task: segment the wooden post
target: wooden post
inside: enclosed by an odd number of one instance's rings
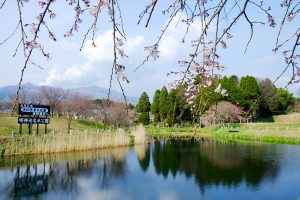
[[[19,126],[19,134],[22,135],[22,123],[20,123]]]
[[[39,124],[37,124],[37,127],[36,134],[40,133],[39,132]]]
[[[45,134],[47,134],[47,124],[45,124]]]
[[[29,125],[28,123],[28,134],[31,134],[31,128],[32,128],[30,123]]]
[[[39,124],[37,122],[37,127],[36,134],[40,133],[39,132]],[[39,114],[37,117],[39,118]]]

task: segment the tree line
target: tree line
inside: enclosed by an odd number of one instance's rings
[[[33,90],[24,88],[20,92],[20,97],[17,103],[25,104],[48,105],[51,107],[50,112],[51,117],[64,118],[67,122],[68,133],[72,129],[71,124],[74,119],[88,119],[95,122],[95,124],[101,123],[104,127],[108,126],[116,128],[122,126],[126,126],[132,123],[135,116],[135,111],[131,110],[134,106],[130,103],[127,108],[124,103],[120,102],[115,102],[111,100],[101,99],[92,99],[88,96],[81,93],[54,87],[43,86],[39,89],[35,89]],[[0,100],[0,112],[10,112],[14,106],[15,102],[15,93],[9,95],[7,100]],[[13,112],[14,115],[17,115],[18,110],[16,108]]]
[[[194,94],[193,101],[190,101],[190,93],[188,93],[189,87],[185,85],[181,85],[168,91],[165,86],[155,91],[151,106],[147,93],[143,92],[137,105],[137,112],[139,112],[139,122],[149,125],[151,116],[154,124],[159,124],[170,126],[177,124],[182,124],[187,123],[199,125],[205,125],[219,122],[252,121],[261,118],[267,118],[275,115],[288,113],[294,109],[298,108],[297,99],[290,93],[286,90],[275,86],[269,78],[263,80],[250,76],[246,76],[239,78],[235,75],[228,77],[226,76],[218,80],[214,79],[209,86],[202,88]],[[195,85],[200,84],[202,78],[196,77],[194,81]]]

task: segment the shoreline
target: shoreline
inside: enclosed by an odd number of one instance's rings
[[[244,142],[246,141],[282,144],[291,144],[300,145],[300,132],[299,128],[298,123],[296,128],[291,129],[287,130],[283,125],[287,123],[274,123],[272,124],[247,124],[246,127],[240,126],[232,128],[208,127],[210,128],[173,128],[151,127],[146,128],[147,136],[151,138],[155,137],[160,138],[200,138],[213,140],[226,141]],[[258,125],[268,126],[266,129],[264,129]],[[257,125],[257,129],[253,129],[253,125]]]
[[[235,142],[257,142],[283,144],[289,144],[300,145],[300,123],[293,124],[289,123],[259,123],[255,124],[232,124],[232,126],[224,127],[215,127],[201,128],[187,127],[183,128],[167,127],[160,127],[150,126],[146,127],[140,126],[134,128],[131,133],[123,131],[121,132],[108,133],[104,132],[81,132],[69,134],[42,134],[37,136],[29,135],[20,137],[18,136],[13,138],[7,136],[0,138],[0,156],[32,155],[73,152],[79,152],[89,150],[107,149],[117,147],[124,147],[141,143],[145,143],[156,138],[160,139],[164,138],[177,139],[188,139],[192,138],[213,140]]]

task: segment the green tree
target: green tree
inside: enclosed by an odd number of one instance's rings
[[[165,122],[165,120],[167,116],[168,110],[167,106],[168,92],[166,87],[165,86],[161,89],[160,94],[159,112],[160,118],[163,122],[164,124]]]
[[[151,112],[154,116],[154,122],[156,122],[160,121],[159,107],[160,101],[160,90],[156,90],[155,94],[154,95],[153,102],[151,106]]]
[[[168,95],[167,102],[167,108],[168,112],[167,113],[166,122],[168,126],[172,126],[176,119],[176,117],[179,113],[178,108],[178,104],[177,91],[176,89],[172,89]]]
[[[208,110],[210,106],[215,105],[222,99],[220,92],[215,92],[215,91],[219,84],[219,81],[213,81],[212,85],[211,86],[202,88],[199,92],[195,100],[193,105],[194,107],[193,111],[193,115],[194,117],[193,122],[198,122],[200,126],[202,124],[201,120],[201,116]]]
[[[239,90],[239,84],[238,86],[239,81],[237,76],[230,76],[228,79],[225,75],[220,81],[222,88],[226,90],[228,95],[223,98],[226,101],[228,101],[234,104],[239,105],[242,98],[241,93]]]
[[[187,103],[187,96],[185,95],[186,91],[186,86],[184,85],[182,85],[177,88],[177,97],[178,103],[177,101],[178,106],[179,114],[177,117],[178,119],[181,123],[185,121],[191,121],[192,119],[191,108],[190,104]]]
[[[134,104],[130,103],[128,105],[128,109],[132,110],[136,109],[135,108]]]
[[[300,98],[296,98],[295,101],[295,103],[293,107],[293,112],[297,112],[300,113]]]
[[[295,103],[295,99],[294,99],[293,95],[286,90],[281,88],[280,88],[278,89],[277,90],[278,98],[277,109],[277,113],[280,114],[285,114],[290,111],[291,111]]]
[[[244,76],[246,77],[242,77],[240,83],[240,93],[241,91],[242,98],[240,101],[241,106],[253,116],[251,117],[256,117],[258,113],[258,110],[259,106],[257,102],[257,100],[261,94],[259,86],[256,80],[253,76]]]
[[[145,112],[141,112],[140,117],[139,115],[139,120],[138,121],[143,124],[146,125],[148,125],[150,122],[149,113]]]
[[[270,79],[266,78],[266,79],[260,82],[259,85],[261,93],[261,96],[259,104],[259,115],[262,117],[267,117],[273,115],[276,111],[279,98],[278,100],[278,98],[277,89]]]
[[[150,106],[151,106],[149,101],[149,97],[146,92],[143,92],[139,99],[139,101],[137,105],[137,112],[141,113],[139,118],[139,122],[144,124],[145,125],[149,124],[150,120],[149,116]]]

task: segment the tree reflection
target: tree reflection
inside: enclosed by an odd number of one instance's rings
[[[210,141],[197,142],[196,140],[186,140],[182,141],[174,140],[164,140],[153,144],[152,152],[153,162],[157,174],[161,174],[166,178],[170,172],[174,176],[179,172],[185,174],[186,177],[194,177],[201,190],[204,191],[205,187],[211,185],[216,185],[235,186],[244,181],[251,187],[258,187],[263,180],[267,178],[275,179],[277,177],[279,169],[277,162],[257,155],[262,155],[262,153],[266,151],[266,146],[256,146],[256,147],[234,143]]]
[[[33,197],[38,198],[39,195],[48,191],[70,194],[76,194],[81,187],[80,180],[85,179],[91,179],[92,177],[96,177],[95,187],[101,188],[105,188],[109,187],[110,183],[113,179],[113,178],[122,179],[127,169],[126,156],[129,151],[129,148],[117,148],[109,150],[104,150],[104,152],[91,152],[81,153],[80,159],[69,160],[64,162],[50,162],[43,164],[21,167],[18,166],[13,168],[14,174],[13,183],[8,182],[6,188],[11,188],[7,194],[7,195],[13,198],[24,198]],[[98,157],[94,155],[92,159],[84,159],[84,157],[90,158],[89,153],[96,154],[94,153],[99,153]]]
[[[134,148],[137,155],[138,160],[141,167],[144,172],[146,172],[149,167],[150,161],[150,152],[149,145],[147,144],[136,144]]]

